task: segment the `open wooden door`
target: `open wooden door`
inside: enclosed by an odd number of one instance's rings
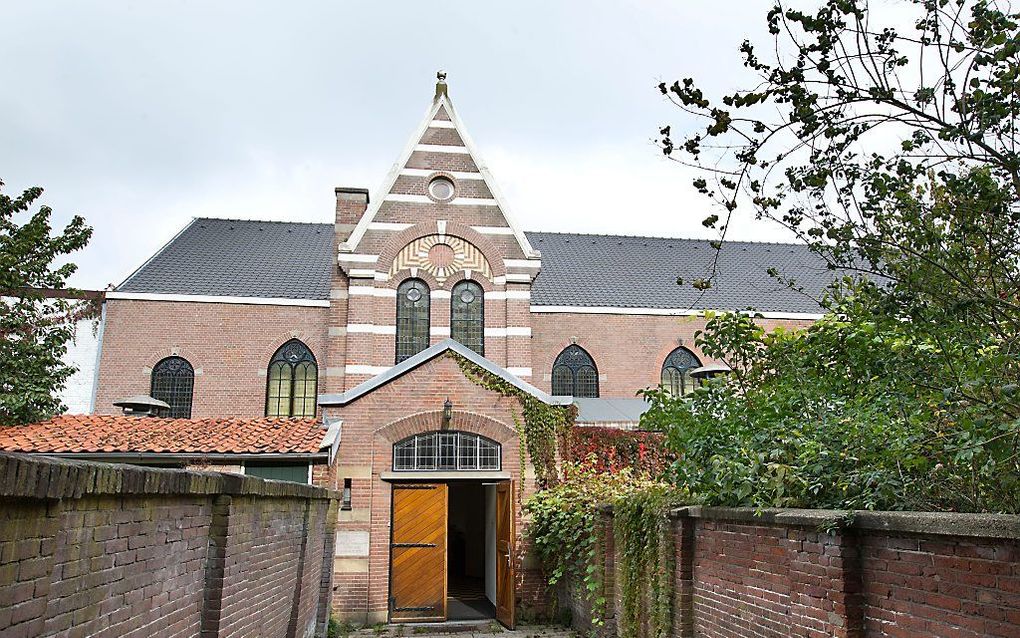
[[[447,582],[447,507],[448,496],[446,484],[394,483],[393,491],[390,574],[390,622],[442,621],[446,620]]]
[[[514,491],[512,481],[504,481],[497,484],[496,508],[496,619],[509,629],[513,629],[515,624],[515,600],[514,551]]]

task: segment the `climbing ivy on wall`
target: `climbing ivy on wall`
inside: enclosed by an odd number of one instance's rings
[[[556,452],[558,439],[573,424],[577,409],[572,406],[554,406],[548,405],[505,380],[487,371],[464,358],[457,355],[451,355],[456,360],[465,376],[478,385],[507,397],[516,397],[522,408],[522,418],[518,425],[522,446],[535,470],[537,483],[540,489],[556,482],[557,477],[556,464]]]
[[[619,638],[667,638],[672,632],[672,607],[674,591],[675,546],[669,512],[683,501],[680,494],[670,486],[659,484],[635,491],[614,501],[614,531],[620,567],[619,585],[621,592],[622,609],[618,627]]]
[[[557,480],[557,445],[562,438],[567,439],[577,411],[571,406],[550,406],[462,357],[452,355],[467,378],[479,386],[520,401],[522,416],[514,420],[522,440],[521,448],[535,469],[539,490],[523,506],[531,519],[527,532],[543,564],[550,586],[567,579],[587,602],[594,626],[602,625],[606,609],[604,561],[600,524],[602,505],[611,505],[615,511],[613,531],[617,543],[623,611],[618,629],[620,638],[667,638],[672,629],[673,568],[674,550],[668,511],[685,500],[684,495],[668,485],[649,478],[648,468],[619,467],[615,473],[606,473],[592,456],[564,463],[562,483]],[[634,441],[640,456],[646,441]]]
[[[537,492],[525,504],[525,511],[531,516],[527,532],[542,563],[548,583],[554,586],[562,582],[567,586],[575,588],[574,594],[587,604],[593,624],[597,626],[602,624],[607,601],[605,597],[604,548],[600,531],[602,516],[599,506],[611,504],[619,495],[630,493],[638,483],[629,470],[614,474],[599,473],[589,465],[566,463],[564,467],[564,480],[556,486]]]
[[[597,472],[618,472],[625,468],[630,468],[633,472],[654,477],[661,476],[669,465],[675,460],[675,456],[671,451],[666,449],[664,433],[658,432],[629,431],[616,428],[584,426],[572,428],[563,438],[562,455],[564,459],[583,464],[591,464]]]
[[[582,464],[564,463],[564,481],[537,493],[524,504],[531,520],[528,531],[551,586],[564,581],[575,589],[570,593],[586,603],[594,626],[603,624],[607,604],[605,588],[605,548],[600,507],[610,505],[615,513],[611,530],[605,530],[614,535],[620,576],[618,580],[623,606],[618,631],[621,638],[666,638],[672,627],[671,601],[673,597],[672,570],[674,551],[668,511],[686,500],[683,494],[670,486],[625,469],[617,473],[599,472],[591,462]]]

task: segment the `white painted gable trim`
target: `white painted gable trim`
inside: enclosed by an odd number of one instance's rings
[[[496,202],[525,255],[530,258],[540,258],[540,253],[533,248],[514,218],[505,199],[481,158],[449,98],[444,93],[434,99],[425,116],[407,143],[400,156],[383,181],[379,190],[346,242],[340,246],[340,251],[346,253],[354,252],[362,240],[411,155],[415,151],[422,136],[432,123],[440,107],[445,107],[450,118],[464,143],[464,148],[471,156],[479,168],[479,172]]]
[[[442,98],[434,100],[427,110],[425,116],[408,141],[400,155],[383,181],[375,197],[371,198],[368,208],[345,243],[340,246],[341,252],[354,252],[361,241],[378,212],[381,205],[392,189],[402,169],[407,163],[417,144],[440,108],[445,102]]]
[[[330,300],[283,298],[247,297],[239,296],[223,296],[128,292],[112,291],[106,293],[106,299],[112,299],[206,303],[291,306],[312,307],[330,307]]]
[[[447,111],[466,147],[469,151],[485,181],[486,185],[496,201],[509,227],[513,229],[517,241],[525,255],[530,258],[540,258],[540,253],[532,247],[512,213],[505,197],[493,178],[484,161],[454,108],[447,96],[443,95],[442,100],[447,104]]]

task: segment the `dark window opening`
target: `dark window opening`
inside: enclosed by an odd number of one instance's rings
[[[429,347],[430,317],[430,290],[427,284],[419,279],[408,279],[400,284],[397,291],[396,316],[396,349],[395,362],[399,363]]]
[[[342,493],[341,510],[352,510],[352,478],[345,478],[344,480]]]
[[[570,345],[559,354],[554,363],[552,373],[552,395],[571,396],[582,398],[595,398],[599,396],[599,382],[597,368],[593,359],[584,349],[576,345]]]
[[[671,352],[664,361],[661,372],[661,384],[663,388],[674,396],[683,396],[690,393],[698,385],[698,381],[690,374],[691,370],[700,367],[701,363],[693,353],[686,348],[678,347]]]
[[[191,364],[184,358],[177,356],[172,356],[163,359],[156,364],[152,370],[151,379],[150,395],[154,398],[166,402],[171,407],[160,416],[168,416],[172,418],[191,418],[194,381],[194,370]]]
[[[484,292],[480,285],[473,281],[466,280],[460,282],[453,287],[451,295],[451,338],[461,343],[484,357]]]
[[[279,348],[271,359],[267,374],[266,408],[265,413],[267,417],[312,417],[316,416],[317,384],[317,366],[314,356],[304,343],[296,339],[291,339]]]
[[[309,484],[309,463],[280,463],[246,462],[244,466],[245,475],[259,478],[292,482],[305,484]]]

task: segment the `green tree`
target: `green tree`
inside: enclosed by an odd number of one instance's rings
[[[82,217],[76,215],[58,235],[51,234],[51,208],[42,205],[34,214],[28,212],[43,191],[36,186],[13,198],[0,191],[0,424],[22,424],[46,418],[63,409],[57,395],[75,369],[62,362],[69,341],[73,338],[75,322],[93,311],[88,303],[68,299],[43,297],[39,289],[62,289],[77,266],[68,262],[57,264],[63,256],[81,249],[87,244],[92,232]],[[29,215],[20,226],[17,217]]]
[[[722,208],[704,222],[720,232],[716,247],[722,252],[734,213],[742,207],[791,231],[832,269],[837,280],[823,302],[828,317],[803,333],[765,334],[749,317],[715,316],[698,339],[707,353],[730,361],[737,372],[726,382],[709,384],[687,403],[655,392],[648,423],[666,429],[682,456],[676,478],[710,502],[761,506],[780,505],[1020,511],[1020,330],[1020,153],[1017,137],[1020,18],[1006,3],[970,0],[915,0],[872,7],[864,0],[828,0],[808,12],[778,2],[765,17],[773,40],[764,56],[748,41],[740,46],[745,66],[757,77],[754,87],[711,100],[690,77],[658,88],[691,116],[708,121],[674,141],[671,126],[660,129],[663,153],[700,171],[693,185]],[[720,275],[712,270],[694,284],[705,290]],[[798,287],[785,273],[769,269],[780,282]]]

